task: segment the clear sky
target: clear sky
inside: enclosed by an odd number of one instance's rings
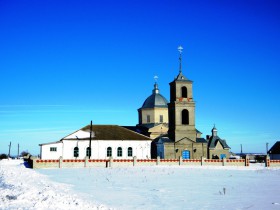
[[[58,141],[66,135],[90,123],[101,124],[134,125],[138,123],[137,109],[141,107],[144,101],[152,92],[154,81],[153,77],[157,74],[160,92],[169,100],[169,84],[178,73],[179,64],[177,46],[183,45],[182,63],[184,75],[193,81],[193,93],[196,104],[196,126],[205,136],[210,133],[215,122],[220,138],[226,139],[233,152],[240,152],[240,144],[243,144],[243,152],[266,152],[266,141],[270,148],[280,137],[280,99],[279,95],[280,53],[280,2],[268,0],[229,0],[225,1],[151,0],[90,0],[86,1],[56,0],[0,0],[0,70],[1,74],[0,91],[0,153],[8,153],[8,143],[12,142],[12,155],[17,155],[17,144],[20,144],[20,151],[27,150],[34,155],[39,154],[39,143]]]

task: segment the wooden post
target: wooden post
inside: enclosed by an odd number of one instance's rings
[[[89,160],[91,157],[91,151],[92,153],[91,149],[91,145],[92,131],[92,122],[91,120],[90,131],[90,135],[89,148]]]
[[[10,155],[11,145],[11,141],[9,145],[9,151],[8,156],[10,159]]]

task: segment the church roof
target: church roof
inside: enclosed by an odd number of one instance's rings
[[[277,141],[271,148],[268,152],[270,154],[280,154],[280,141]]]
[[[168,102],[166,98],[159,93],[159,91],[157,83],[155,83],[152,95],[149,96],[144,102],[142,106],[142,108],[149,108],[162,107],[167,108],[168,106]]]
[[[196,142],[199,143],[207,143],[207,140],[204,138],[196,138]]]
[[[209,149],[214,149],[216,146],[218,141],[219,141],[224,149],[229,149],[231,148],[227,145],[226,141],[221,139],[217,136],[211,136],[209,140]]]
[[[92,129],[93,133],[92,136],[92,140],[151,140],[151,139],[143,135],[118,125],[92,125]],[[79,130],[67,136],[60,140],[89,140],[90,138],[90,125],[87,125]]]

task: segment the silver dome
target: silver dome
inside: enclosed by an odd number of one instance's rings
[[[162,107],[166,107],[167,109],[168,105],[167,104],[168,102],[165,97],[160,94],[159,91],[157,83],[155,83],[153,91],[153,94],[148,97],[144,102],[142,106],[142,108],[147,108]]]

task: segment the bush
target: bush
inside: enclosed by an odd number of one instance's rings
[[[22,151],[21,153],[21,157],[28,156],[30,153],[26,151]]]
[[[5,154],[0,154],[0,160],[5,159],[7,159],[9,157]]]

